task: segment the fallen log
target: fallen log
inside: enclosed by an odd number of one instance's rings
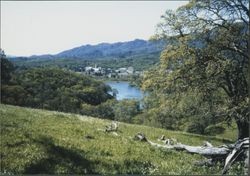
[[[245,165],[248,164],[249,158],[249,138],[243,138],[245,139],[239,140],[237,141],[234,148],[227,157],[225,161],[224,170],[223,168],[222,174],[226,174],[228,170],[233,163],[240,155],[244,154]],[[246,173],[246,169],[245,167],[245,171]]]
[[[135,138],[140,139],[140,141],[145,141],[149,143],[152,146],[160,148],[167,149],[183,150],[189,153],[195,154],[199,154],[204,156],[205,157],[215,159],[222,158],[226,159],[224,158],[229,154],[230,150],[230,149],[224,146],[220,147],[213,147],[209,142],[209,145],[205,146],[192,146],[186,145],[179,143],[173,145],[169,144],[168,143],[164,145],[153,142],[147,139],[145,135],[142,133],[137,133],[139,134],[135,135]]]
[[[144,141],[150,144],[151,146],[166,149],[182,150],[192,154],[199,154],[209,159],[209,160],[205,162],[203,162],[209,164],[207,165],[212,165],[213,161],[220,160],[225,161],[225,164],[223,169],[222,174],[226,174],[230,167],[233,163],[240,156],[244,156],[242,157],[245,162],[244,170],[248,175],[249,159],[249,138],[245,138],[241,140],[239,140],[234,144],[228,145],[223,145],[219,147],[215,147],[210,143],[205,141],[205,145],[201,146],[195,146],[185,145],[180,143],[174,144],[170,144],[169,142],[165,142],[169,140],[170,139],[165,139],[165,136],[163,136],[159,139],[162,140],[165,144],[166,145],[159,144],[151,141],[147,139],[145,135],[143,133],[139,133],[135,135],[134,139],[137,139],[141,141]],[[198,164],[202,164],[204,163],[200,163]]]
[[[204,141],[204,142],[203,146],[212,147],[213,147],[213,145],[207,141]]]

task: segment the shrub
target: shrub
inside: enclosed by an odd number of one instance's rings
[[[210,135],[214,135],[223,133],[225,130],[225,128],[219,125],[211,125],[207,127],[206,127],[204,132],[206,133],[204,134]]]
[[[205,127],[204,123],[203,123],[199,121],[194,121],[190,123],[187,128],[186,131],[192,133],[200,134],[204,134],[204,131]]]
[[[132,123],[134,117],[140,113],[140,111],[139,102],[135,100],[130,100],[124,99],[126,100],[122,100],[115,104],[114,103],[113,110],[113,111],[115,115],[115,120],[131,123]]]

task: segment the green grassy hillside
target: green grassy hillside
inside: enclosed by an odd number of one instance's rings
[[[111,133],[106,133],[100,130],[110,123],[110,121],[90,117],[51,111],[40,110],[6,105],[0,104],[1,128],[1,173],[18,174],[33,174],[37,173],[56,174],[60,173],[75,174],[93,173],[98,174],[182,174],[203,174],[207,175],[214,174],[220,174],[222,169],[220,164],[213,167],[199,167],[194,165],[195,162],[204,159],[202,156],[189,154],[181,151],[165,150],[156,149],[143,142],[135,141],[131,138],[138,132],[144,132],[148,138],[156,142],[158,137],[164,134],[167,137],[176,138],[179,142],[192,145],[202,145],[203,141],[207,140],[215,145],[219,145],[225,142],[231,142],[217,137],[211,137],[196,135],[180,132],[176,132],[144,126],[135,125],[120,123],[119,127],[118,136]],[[232,174],[237,173],[241,173],[241,168],[236,164],[231,171]]]

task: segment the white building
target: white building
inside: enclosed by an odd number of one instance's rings
[[[128,67],[127,71],[129,74],[133,74],[134,72],[134,68],[132,67]]]

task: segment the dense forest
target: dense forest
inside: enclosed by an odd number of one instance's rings
[[[1,73],[2,77],[1,82],[1,103],[23,106],[44,109],[75,113],[97,117],[117,120],[121,121],[132,122],[132,118],[140,112],[139,102],[132,100],[117,101],[113,90],[107,85],[100,81],[95,80],[92,78],[63,69],[55,68],[32,68],[24,70],[15,69],[14,65],[6,59],[4,53],[1,54]]]
[[[45,68],[41,69],[37,68],[38,69],[31,69],[23,71],[16,72],[13,76],[11,80],[2,79],[3,83],[2,88],[2,102],[5,103],[11,103],[11,104],[27,106],[37,108],[42,108],[61,111],[72,112],[78,112],[82,103],[85,103],[93,105],[97,105],[108,100],[113,97],[107,92],[111,89],[104,84],[84,76],[80,76],[75,73],[54,68]],[[8,85],[5,85],[4,82],[8,82]]]

